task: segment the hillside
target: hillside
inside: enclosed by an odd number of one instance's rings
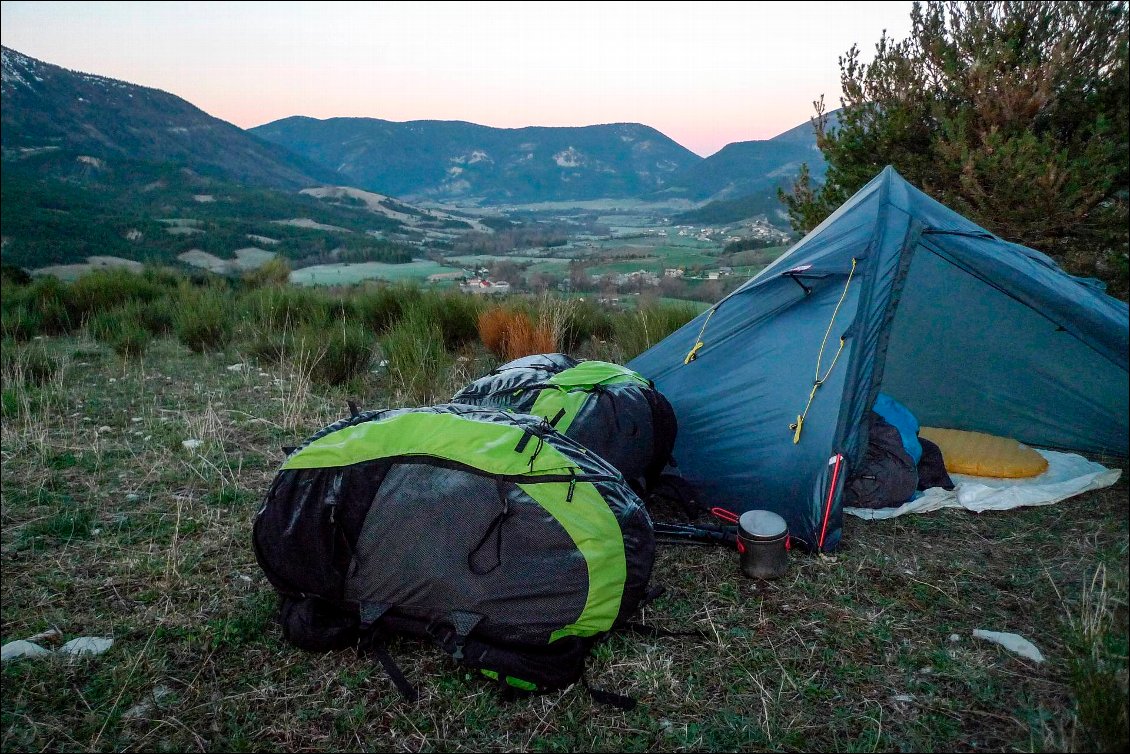
[[[727,145],[718,152],[683,172],[672,181],[672,185],[658,195],[663,196],[679,195],[696,200],[718,200],[731,199],[771,189],[775,192],[776,186],[783,181],[791,181],[804,161],[823,175],[823,158],[813,143],[768,140],[739,142]]]
[[[40,172],[77,180],[96,180],[95,170],[117,170],[123,161],[180,165],[203,177],[263,187],[293,189],[336,181],[333,173],[222,120],[213,117],[180,98],[165,92],[95,75],[75,72],[31,58],[5,46],[0,53],[2,64],[2,145],[4,161],[32,160]]]
[[[31,269],[84,262],[89,257],[117,257],[125,260],[171,262],[182,255],[212,255],[228,261],[238,250],[258,252],[260,259],[279,253],[295,266],[331,261],[407,262],[428,239],[449,239],[462,231],[489,230],[468,219],[419,209],[390,198],[338,187],[338,175],[197,109],[188,102],[164,92],[98,76],[74,72],[2,48],[2,173],[0,177],[0,224],[3,230],[3,262]]]
[[[333,118],[325,120],[294,116],[251,129],[252,133],[339,172],[346,182],[369,190],[403,197],[494,204],[632,197],[665,188],[672,177],[703,159],[654,129],[640,124],[626,123],[577,127],[534,127],[503,129],[456,121],[423,121],[397,122],[368,118]]]
[[[807,163],[814,179],[820,182],[826,171],[826,163],[817,146],[812,123],[805,122],[770,139],[732,143],[673,178],[668,188],[656,194],[655,198],[682,196],[695,200],[707,200],[706,205],[676,217],[676,223],[731,222],[763,214],[778,225],[783,223],[781,205],[777,198],[777,188],[788,189],[799,172],[801,164]],[[833,127],[838,121],[838,110],[829,114],[829,126]]]

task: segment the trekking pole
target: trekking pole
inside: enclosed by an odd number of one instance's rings
[[[669,544],[695,544],[718,545],[729,547],[735,546],[737,539],[735,527],[697,526],[686,524],[656,523],[653,526],[658,542]]]

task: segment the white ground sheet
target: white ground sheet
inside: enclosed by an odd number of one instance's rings
[[[1113,485],[1120,478],[1121,470],[1113,470],[1074,454],[1043,450],[1038,450],[1049,462],[1048,470],[1038,476],[1022,479],[1007,479],[950,474],[956,488],[950,492],[940,488],[932,488],[920,493],[918,497],[896,508],[872,509],[844,507],[844,512],[867,520],[888,519],[910,513],[923,513],[943,508],[960,507],[975,512],[1012,509],[1017,507],[1053,504],[1080,493]]]

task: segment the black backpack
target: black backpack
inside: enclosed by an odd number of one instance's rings
[[[559,352],[522,357],[501,366],[463,388],[452,398],[452,402],[504,409],[543,417],[555,428],[601,457],[619,470],[637,493],[645,497],[654,487],[665,467],[670,463],[678,425],[671,405],[649,380],[624,366],[597,360],[580,361]]]
[[[508,690],[543,691],[564,688],[582,679],[585,660],[596,640],[625,625],[647,596],[655,545],[651,520],[644,506],[615,469],[537,417],[451,404],[433,407],[365,412],[322,429],[290,454],[272,484],[252,530],[257,561],[282,597],[281,618],[284,638],[302,649],[321,651],[356,646],[372,649],[405,695],[415,694],[383,646],[383,637],[400,633],[432,640],[463,665],[478,669]]]

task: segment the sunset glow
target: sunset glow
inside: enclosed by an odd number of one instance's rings
[[[424,119],[461,120],[499,127],[571,126],[630,121],[652,126],[704,157],[733,141],[769,138],[808,119],[821,93],[836,108],[840,91],[837,58],[858,42],[867,58],[884,29],[900,40],[908,34],[910,2],[830,3],[327,3],[121,3],[3,2],[0,28],[3,44],[45,62],[170,91],[215,116],[247,128],[292,115],[373,117],[397,121]]]

